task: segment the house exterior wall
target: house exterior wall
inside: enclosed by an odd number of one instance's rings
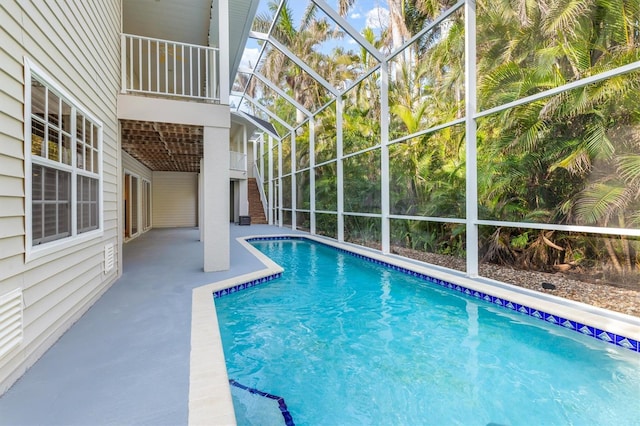
[[[126,152],[122,150],[122,166],[124,170],[132,174],[136,175],[139,179],[149,181],[147,182],[152,182],[153,178],[153,173],[150,169]]]
[[[0,133],[0,297],[17,289],[22,290],[22,340],[0,357],[0,395],[62,335],[121,274],[119,262],[106,274],[103,269],[105,244],[114,243],[117,259],[121,240],[118,230],[120,155],[116,105],[120,76],[120,54],[121,0],[50,2],[3,0],[0,4]],[[28,259],[26,230],[30,223],[27,213],[26,197],[31,189],[27,182],[25,140],[25,79],[25,57],[36,66],[85,109],[99,119],[103,126],[103,141],[102,168],[103,232],[94,237],[70,244],[61,244],[55,252],[48,252]]]
[[[198,225],[197,219],[198,205],[198,173],[171,172],[153,172],[152,195],[153,226],[157,228],[168,227],[194,227]]]

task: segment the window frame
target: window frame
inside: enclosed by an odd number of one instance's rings
[[[101,120],[97,119],[89,110],[68,93],[52,78],[25,55],[24,60],[24,130],[25,198],[25,263],[103,236],[104,232],[104,213],[103,148],[104,126]],[[32,102],[31,81],[32,77],[38,80],[71,108],[71,165],[56,161],[32,154]],[[70,207],[71,225],[69,235],[65,237],[33,245],[33,183],[32,174],[34,165],[65,172],[70,173]],[[78,212],[80,208],[77,191],[78,181],[81,177],[96,179],[98,183],[97,228],[83,232],[78,232]],[[97,140],[97,172],[89,171],[77,166],[77,138],[76,119],[79,114],[96,126]],[[81,147],[85,148],[86,140]]]
[[[123,223],[126,231],[124,235],[128,232],[128,236],[124,237],[127,241],[137,237],[144,232],[143,228],[144,224],[142,220],[143,219],[142,206],[142,178],[137,174],[127,169],[124,169],[123,174],[123,187],[129,187],[124,189],[125,193],[128,191],[129,202],[126,206],[125,216],[123,218]],[[136,219],[135,224],[133,222],[134,215]],[[130,178],[127,184],[127,176]],[[134,178],[136,182],[133,182]],[[135,232],[133,232],[135,226]]]
[[[151,196],[152,190],[151,181],[144,178],[141,179],[142,185],[142,190],[141,188],[142,196],[142,232],[148,231],[152,226],[152,200]]]

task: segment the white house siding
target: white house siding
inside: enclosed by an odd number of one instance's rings
[[[23,290],[23,341],[0,358],[0,395],[60,337],[119,276],[119,264],[106,275],[103,271],[104,249],[106,243],[113,243],[117,252],[121,243],[118,228],[119,149],[118,144],[117,99],[120,83],[120,58],[121,0],[82,1],[2,0],[0,4],[0,297],[16,289]],[[29,222],[25,216],[24,57],[26,57],[103,124],[103,235],[80,244],[66,245],[54,253],[26,261],[25,228]]]
[[[122,161],[123,169],[127,172],[136,175],[141,181],[145,180],[152,183],[153,175],[152,171],[133,157],[127,153],[123,151],[122,154]]]
[[[170,172],[153,172],[152,200],[153,224],[154,228],[161,227],[192,227],[197,226],[198,196],[197,183],[198,185],[198,175],[194,173]]]

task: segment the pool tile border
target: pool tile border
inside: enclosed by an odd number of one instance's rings
[[[215,299],[238,292],[239,291],[243,290],[260,285],[281,277],[282,273],[281,272],[270,275],[247,282],[235,285],[228,288],[223,289],[219,290],[213,292],[213,298]]]
[[[295,426],[295,423],[283,397],[264,392],[254,388],[251,388],[240,383],[233,379],[229,379],[229,383],[230,385],[249,392],[249,393],[261,396],[266,398],[271,399],[277,402],[284,421],[286,426]]]
[[[593,326],[565,318],[559,315],[550,313],[483,292],[460,285],[387,262],[313,239],[302,236],[261,236],[246,238],[247,243],[258,241],[281,241],[302,240],[309,241],[333,248],[338,251],[355,257],[419,279],[487,302],[537,319],[623,348],[636,352],[640,352],[640,342],[634,339],[603,330]],[[213,295],[214,299],[265,283],[281,277],[282,273],[281,272],[232,286],[226,289],[215,291]]]

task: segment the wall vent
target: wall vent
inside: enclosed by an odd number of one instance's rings
[[[115,261],[114,246],[113,242],[105,245],[104,252],[104,272],[105,274],[112,270],[114,267]]]
[[[21,343],[23,339],[23,314],[22,289],[17,289],[0,296],[0,358]]]

